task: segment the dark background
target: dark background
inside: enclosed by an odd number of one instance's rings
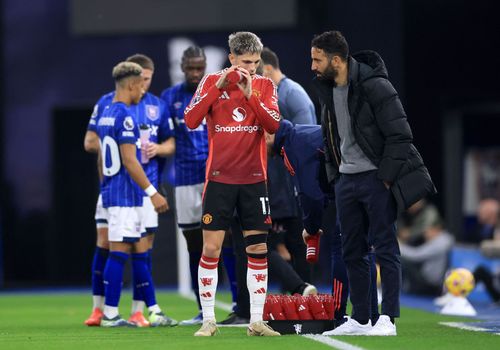
[[[332,29],[342,30],[353,51],[372,48],[382,55],[389,71],[391,80],[400,94],[413,130],[416,146],[421,152],[439,191],[431,200],[438,205],[452,231],[460,238],[461,232],[460,204],[463,149],[470,146],[498,146],[499,119],[500,71],[498,59],[500,52],[498,10],[493,1],[411,0],[360,1],[304,0],[243,2],[237,1],[180,1],[164,2],[174,6],[151,11],[156,1],[136,3],[107,0],[99,11],[100,1],[72,1],[40,0],[27,2],[4,0],[1,7],[1,65],[0,180],[1,204],[0,221],[0,287],[60,285],[89,285],[91,253],[95,242],[94,209],[97,191],[94,157],[83,152],[83,137],[92,107],[99,96],[113,88],[110,73],[112,66],[135,52],[147,53],[157,64],[151,92],[158,94],[169,85],[166,43],[171,38],[184,35],[201,46],[212,45],[226,48],[228,33],[239,30],[253,30],[279,55],[283,72],[310,90],[310,42],[313,34]],[[173,219],[171,213],[162,217],[163,231],[159,236],[155,258],[158,262],[155,277],[160,284],[175,285],[176,277]],[[216,8],[210,13],[216,20],[201,21],[207,2]]]

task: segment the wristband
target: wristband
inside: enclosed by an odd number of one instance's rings
[[[150,197],[151,197],[157,193],[158,192],[154,186],[152,185],[149,186],[144,190],[146,194]]]

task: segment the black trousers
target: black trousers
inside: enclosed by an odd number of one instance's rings
[[[399,246],[396,237],[396,229],[395,225],[397,214],[395,201],[391,193],[377,177],[376,170],[355,174],[341,174],[335,184],[336,201],[338,218],[342,235],[343,256],[348,275],[351,302],[353,306],[352,317],[357,320],[370,320],[371,301],[370,296],[371,285],[369,252],[373,249],[380,268],[382,287],[382,314],[392,317],[399,317],[400,313],[399,297],[401,286],[401,267]]]

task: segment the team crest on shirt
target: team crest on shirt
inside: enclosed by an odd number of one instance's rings
[[[240,122],[241,122],[245,119],[247,114],[245,109],[241,107],[238,107],[234,109],[232,113],[232,117],[235,121]]]
[[[134,124],[133,120],[131,116],[127,116],[124,120],[123,125],[126,130],[132,130],[134,128]]]
[[[213,219],[212,215],[207,213],[208,214],[203,215],[202,220],[203,223],[205,224],[209,224],[211,223]]]
[[[261,92],[258,90],[252,89],[252,94],[257,97],[259,98],[261,96]]]
[[[146,111],[146,115],[150,120],[154,121],[158,119],[159,117],[159,107],[154,105],[146,105],[145,107]]]
[[[184,104],[180,101],[178,101],[173,104],[173,105],[175,109],[180,109],[183,105]]]

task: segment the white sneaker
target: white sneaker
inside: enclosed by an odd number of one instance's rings
[[[211,320],[207,321],[204,321],[201,327],[198,331],[194,333],[194,336],[213,336],[217,333],[218,329],[215,320]]]
[[[377,322],[368,333],[367,335],[370,336],[395,336],[397,335],[396,328],[395,324],[392,323],[389,316],[385,315],[380,315],[380,316]]]
[[[317,295],[318,293],[318,291],[316,287],[315,286],[308,283],[304,283],[307,284],[302,293],[303,296],[313,295]]]
[[[338,327],[332,330],[323,332],[322,335],[328,335],[326,336],[335,335],[367,335],[372,328],[370,321],[367,324],[363,325],[358,322],[352,318],[349,318],[346,322],[342,324]]]
[[[262,321],[258,321],[250,324],[247,329],[247,335],[250,336],[278,336],[282,335],[280,333],[273,330],[266,322]]]

